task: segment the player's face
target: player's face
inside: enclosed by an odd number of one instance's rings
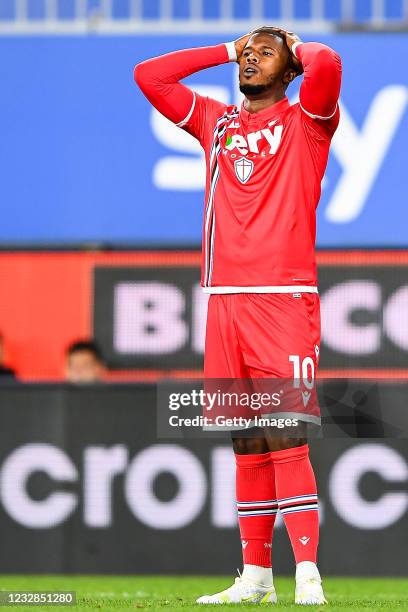
[[[272,89],[277,83],[281,84],[286,84],[288,69],[289,52],[283,40],[280,38],[267,33],[255,33],[249,40],[241,56],[239,63],[239,82],[241,90],[245,95],[261,93]]]

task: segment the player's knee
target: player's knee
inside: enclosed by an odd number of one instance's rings
[[[282,437],[272,437],[267,439],[268,445],[268,450],[272,452],[277,451],[284,450],[301,446],[307,443],[307,438],[300,438],[288,437],[284,436]]]
[[[260,454],[269,452],[268,444],[264,438],[233,438],[233,449],[236,454]]]

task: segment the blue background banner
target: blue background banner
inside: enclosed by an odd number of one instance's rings
[[[3,212],[0,230],[0,243],[79,243],[93,241],[117,244],[198,244],[200,239],[204,175],[203,160],[198,143],[154,112],[133,82],[133,67],[138,61],[176,49],[220,42],[222,36],[160,36],[129,37],[4,37],[0,39],[0,77],[3,84],[0,100],[1,141],[0,152],[1,173],[0,194]],[[338,50],[343,60],[342,121],[333,143],[318,214],[318,245],[323,247],[356,246],[407,246],[408,208],[408,67],[401,59],[408,51],[408,41],[405,34],[360,34],[332,35],[318,38]],[[188,82],[200,92],[230,102],[239,101],[236,65],[226,65],[192,75]],[[289,97],[295,101],[299,83],[289,89]]]

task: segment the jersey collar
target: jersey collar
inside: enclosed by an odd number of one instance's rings
[[[263,121],[268,119],[272,119],[284,111],[289,107],[289,101],[286,95],[282,100],[256,113],[250,113],[244,108],[244,104],[242,101],[240,112],[241,117],[247,122],[254,122],[259,120]]]

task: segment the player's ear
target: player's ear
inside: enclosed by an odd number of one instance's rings
[[[283,78],[283,82],[286,86],[296,78],[297,74],[297,73],[294,69],[290,68],[289,69],[285,71]]]

